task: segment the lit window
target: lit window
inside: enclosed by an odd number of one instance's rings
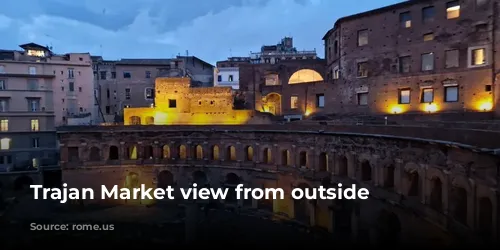
[[[318,94],[316,97],[316,106],[319,108],[323,108],[325,104],[325,101],[324,94]]]
[[[451,19],[458,18],[460,15],[460,6],[459,1],[453,1],[447,3],[447,10],[446,8],[447,15],[447,19]]]
[[[364,30],[362,30],[358,31],[358,46],[364,46],[368,44],[368,30],[366,29]]]
[[[9,127],[9,120],[5,119],[4,119],[0,121],[0,131],[4,132],[7,131],[8,131]]]
[[[432,33],[426,33],[428,34],[424,34],[423,39],[425,41],[430,41],[434,40],[434,34]]]
[[[457,102],[458,100],[458,86],[447,86],[449,87],[445,87],[445,102]]]
[[[297,109],[298,107],[298,96],[291,96],[291,109]]]
[[[228,80],[230,82],[234,81],[233,80],[233,75],[229,75]]]
[[[154,94],[155,92],[153,88],[148,88],[150,87],[146,88],[145,89],[145,99],[154,99]]]
[[[405,28],[410,28],[411,26],[411,16],[410,12],[405,12],[400,14],[400,22],[402,27]]]
[[[28,50],[27,53],[29,56],[44,57],[45,55],[45,51],[41,50]]]
[[[403,90],[399,90],[399,104],[409,104],[410,102],[410,90],[408,89],[401,89]]]
[[[481,48],[477,49],[473,49],[471,52],[471,65],[476,66],[481,65],[485,65],[486,63],[486,52],[485,48]]]
[[[0,149],[3,150],[9,150],[11,145],[10,146],[11,142],[11,139],[9,138],[2,138],[0,141]]]
[[[39,131],[39,120],[37,119],[32,119],[31,122],[31,131]]]
[[[424,103],[432,103],[433,101],[434,96],[433,95],[433,89],[431,88],[424,88],[423,90],[422,88],[422,93],[421,102]]]
[[[357,94],[358,100],[358,105],[368,105],[368,93],[359,93]]]
[[[37,73],[36,67],[29,67],[29,74],[32,75],[36,75]]]

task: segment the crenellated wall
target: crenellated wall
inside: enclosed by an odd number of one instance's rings
[[[101,185],[118,185],[122,187],[132,187],[142,183],[149,187],[188,187],[190,183],[208,184],[212,187],[233,187],[240,182],[248,187],[270,188],[281,187],[288,195],[294,187],[314,187],[341,184],[368,188],[372,194],[368,200],[296,201],[287,196],[284,200],[226,200],[225,203],[241,205],[277,213],[300,222],[354,238],[376,242],[388,240],[399,240],[416,244],[424,242],[440,242],[444,245],[498,238],[497,163],[499,157],[451,143],[444,144],[407,138],[386,137],[343,133],[322,133],[300,130],[249,130],[227,129],[214,127],[210,130],[166,127],[153,129],[142,127],[113,127],[109,130],[88,128],[78,132],[60,131],[63,180],[73,187],[91,187],[99,190]],[[147,204],[155,201],[123,201],[128,203]]]

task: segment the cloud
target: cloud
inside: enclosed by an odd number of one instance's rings
[[[330,0],[230,0],[210,1],[188,0],[83,0],[77,1],[55,0],[7,0],[0,12],[0,28],[3,34],[8,34],[9,40],[0,39],[0,48],[12,49],[23,43],[32,42],[53,46],[56,52],[88,52],[111,59],[140,57],[163,58],[185,53],[188,49],[190,55],[195,55],[211,63],[224,59],[228,56],[246,56],[251,51],[258,51],[263,44],[275,44],[284,36],[294,36],[294,45],[300,49],[317,49],[318,55],[323,56],[323,43],[321,38],[339,17],[395,3],[395,0],[355,0],[348,2],[342,2]]]

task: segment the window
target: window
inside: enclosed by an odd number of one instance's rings
[[[428,33],[423,35],[423,40],[426,41],[430,41],[434,40],[434,34],[432,33]]]
[[[38,80],[36,79],[28,79],[28,90],[38,90]]]
[[[170,99],[168,100],[169,102],[169,108],[176,108],[176,100],[174,99]]]
[[[336,56],[338,53],[338,42],[337,39],[334,43],[334,52]]]
[[[6,85],[5,80],[0,80],[0,90],[6,90]]]
[[[4,132],[7,131],[8,131],[9,127],[9,120],[5,119],[2,119],[0,122],[0,131]]]
[[[222,80],[222,76],[220,75],[217,76],[218,82],[221,82]]]
[[[111,79],[116,79],[116,72],[111,72]]]
[[[126,100],[130,100],[131,98],[131,90],[130,88],[126,88],[125,91],[125,98]]]
[[[457,102],[458,100],[458,86],[448,86],[444,88],[445,92],[445,102]]]
[[[8,155],[2,155],[4,156],[0,156],[0,164],[12,164],[12,156]]]
[[[79,92],[82,92],[82,87],[78,87]]]
[[[233,81],[233,75],[229,75],[228,77],[228,81],[231,82]]]
[[[106,114],[110,114],[110,106],[106,106],[105,109]]]
[[[145,74],[145,78],[149,78],[147,79],[151,78],[151,72],[150,71],[146,71]]]
[[[39,105],[40,102],[39,99],[28,99],[28,107],[29,105],[28,109],[32,112],[38,112],[40,110]]]
[[[434,21],[435,11],[435,10],[434,6],[430,6],[422,9],[422,22],[425,23],[431,22]]]
[[[70,92],[74,92],[74,86],[75,88],[74,83],[75,82],[69,82],[69,90]]]
[[[0,99],[0,112],[7,112],[9,108],[8,107],[8,100],[6,99]]]
[[[368,105],[368,93],[364,92],[366,93],[358,93],[357,96],[358,105]]]
[[[480,48],[476,49],[472,49],[471,52],[471,64],[472,66],[476,66],[485,65],[486,63],[486,49],[484,48]]]
[[[154,99],[154,92],[155,92],[153,88],[145,88],[145,99]]]
[[[291,109],[297,109],[298,107],[298,96],[291,96]]]
[[[449,51],[445,51],[445,68],[450,68],[459,67],[459,50],[447,50]]]
[[[403,89],[399,90],[399,104],[409,104],[410,102],[410,89]]]
[[[400,57],[399,62],[399,72],[402,73],[407,73],[411,72],[411,56],[403,56],[405,57]]]
[[[405,12],[400,14],[400,22],[402,27],[405,28],[410,28],[411,26],[411,16],[410,12]]]
[[[338,67],[335,67],[333,70],[333,79],[339,79],[340,77],[340,71]]]
[[[74,69],[72,68],[68,68],[68,77],[69,79],[73,79],[74,77]]]
[[[451,19],[458,18],[460,15],[460,6],[459,1],[450,1],[452,2],[448,2],[446,6],[447,6],[446,10],[447,14],[447,19]]]
[[[131,73],[129,72],[123,72],[123,78],[131,78]]]
[[[29,74],[32,75],[36,75],[37,74],[36,67],[29,67]]]
[[[368,63],[366,62],[359,62],[357,65],[357,77],[368,77]]]
[[[0,65],[0,74],[6,73],[5,72],[5,66],[4,65]]]
[[[432,103],[434,98],[434,93],[432,88],[424,88],[423,90],[422,88],[422,92],[421,101],[423,103]]]
[[[368,44],[368,30],[366,29],[364,30],[362,30],[358,31],[358,46],[364,46]]]
[[[10,146],[11,142],[11,139],[9,138],[4,138],[0,139],[0,149],[3,150],[9,150],[11,145]]]
[[[491,92],[492,90],[492,85],[485,85],[485,91],[487,92]]]
[[[427,54],[422,54],[421,59],[421,70],[424,71],[429,71],[434,70],[434,54],[432,53],[425,53]]]
[[[40,146],[39,142],[39,138],[32,138],[32,147],[35,148],[39,148],[39,144]]]
[[[28,56],[43,57],[45,56],[45,51],[41,50],[28,50],[27,53]]]
[[[106,80],[107,76],[107,71],[101,71],[100,74],[100,79],[102,80]]]
[[[39,120],[37,119],[31,119],[31,131],[39,131]]]
[[[316,104],[317,108],[323,108],[325,104],[325,101],[324,94],[317,94],[316,97]]]

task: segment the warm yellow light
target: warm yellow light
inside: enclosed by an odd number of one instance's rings
[[[306,112],[304,114],[305,116],[309,116],[312,112],[310,110],[306,110]]]
[[[391,108],[391,112],[395,114],[403,113],[402,112],[402,111],[401,107],[397,106],[395,106]]]
[[[460,6],[458,5],[459,6],[455,6],[447,8],[448,13],[450,11],[455,11],[460,10]]]
[[[480,104],[479,109],[482,111],[488,111],[492,110],[493,106],[492,102],[488,101],[486,102],[484,102]]]
[[[433,103],[428,103],[430,104],[426,104],[425,109],[425,111],[430,113],[438,111],[437,110],[437,105]]]

